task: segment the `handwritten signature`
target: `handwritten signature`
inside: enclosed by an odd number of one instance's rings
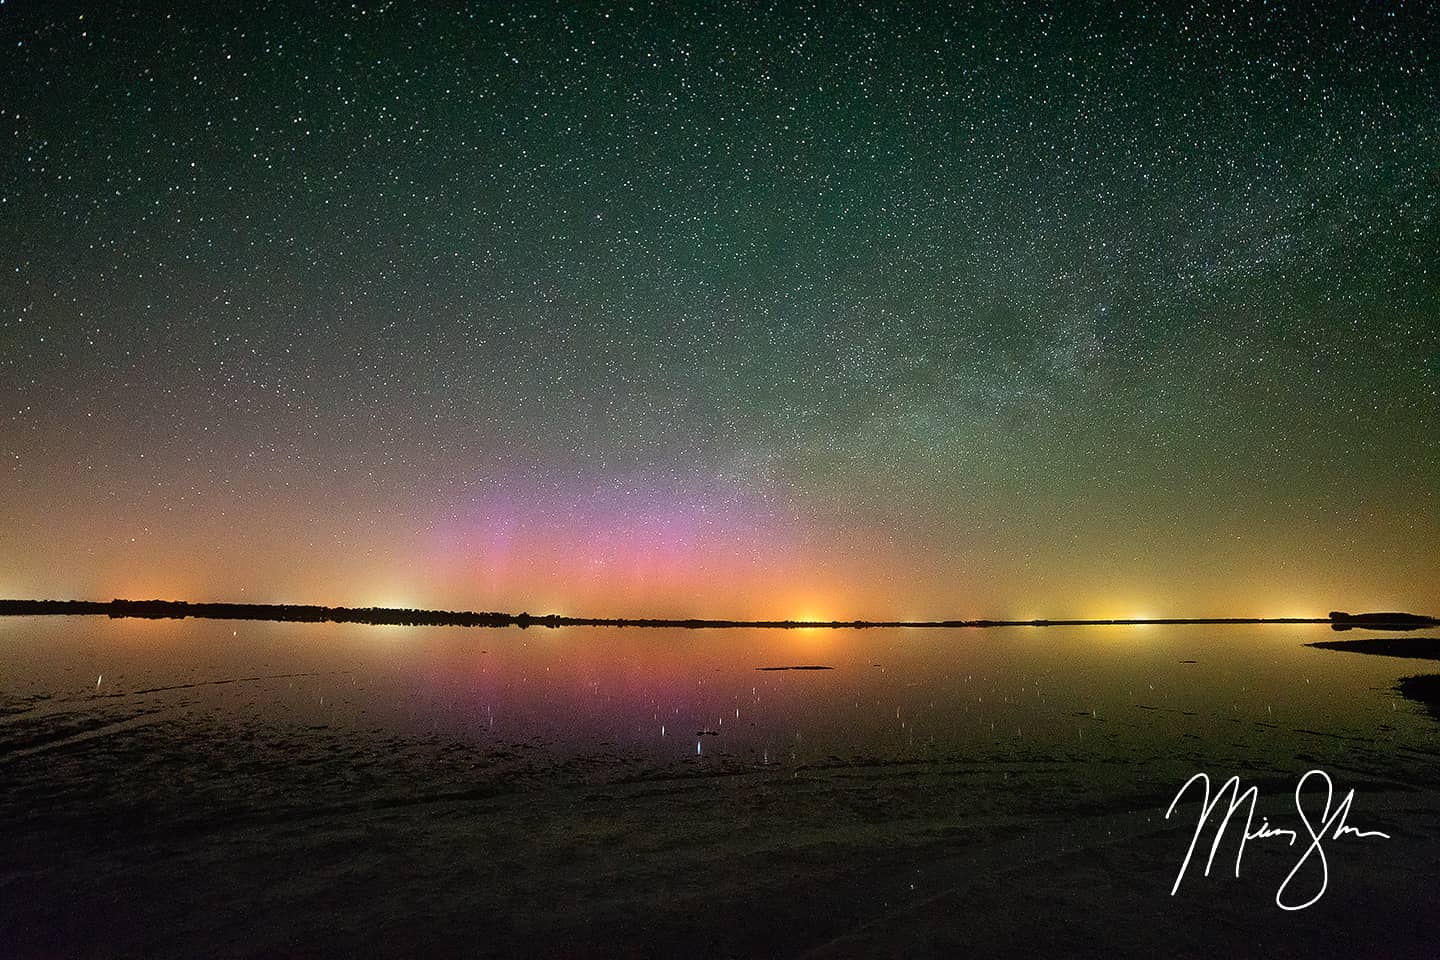
[[[1390,838],[1388,834],[1374,830],[1366,831],[1347,825],[1355,790],[1350,789],[1333,809],[1334,787],[1328,773],[1313,768],[1301,777],[1295,788],[1295,807],[1309,839],[1309,845],[1277,889],[1275,900],[1277,906],[1288,911],[1302,910],[1317,902],[1325,892],[1328,884],[1329,866],[1322,843],[1349,835],[1358,838]],[[1249,840],[1285,837],[1291,847],[1301,839],[1298,831],[1271,826],[1267,818],[1262,817],[1258,827],[1254,825],[1258,788],[1253,785],[1242,791],[1239,776],[1232,776],[1212,795],[1210,777],[1203,772],[1193,775],[1177,792],[1166,813],[1168,821],[1184,797],[1197,783],[1202,791],[1200,814],[1190,844],[1170,892],[1175,895],[1189,868],[1197,846],[1212,816],[1228,796],[1228,804],[1214,834],[1204,872],[1208,876],[1232,816],[1249,802],[1244,828],[1235,857],[1234,875],[1238,878],[1246,844]],[[1318,888],[1304,903],[1289,894],[1302,869],[1313,860],[1317,862]],[[1307,812],[1302,796],[1313,777],[1324,782],[1324,804],[1314,822]]]

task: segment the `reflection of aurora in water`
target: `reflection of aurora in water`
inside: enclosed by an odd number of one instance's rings
[[[574,759],[596,750],[653,762],[682,759],[684,751],[723,763],[749,763],[766,756],[806,763],[858,757],[914,760],[1045,753],[1064,759],[1153,753],[1157,743],[1181,736],[1190,747],[1265,755],[1307,739],[1304,730],[1371,738],[1376,722],[1423,737],[1426,724],[1404,725],[1391,690],[1400,672],[1389,659],[1344,657],[1305,646],[1334,636],[1322,625],[995,628],[983,631],[904,629],[832,630],[485,630],[248,622],[17,618],[4,624],[19,651],[5,680],[7,697],[48,696],[46,710],[83,714],[151,700],[181,714],[241,712],[248,723],[309,723],[402,735],[425,733],[465,743],[517,742]],[[104,698],[93,688],[103,673]],[[706,736],[692,745],[683,732]]]
[[[695,931],[751,930],[759,943],[813,943],[944,886],[1068,848],[1080,835],[1155,844],[1155,855],[1128,852],[1106,867],[1164,892],[1181,851],[1161,839],[1163,805],[1196,770],[1241,771],[1276,795],[1301,765],[1333,768],[1360,788],[1368,823],[1394,828],[1387,804],[1411,803],[1403,823],[1427,824],[1435,788],[1434,721],[1391,690],[1401,669],[1387,657],[1348,657],[1304,645],[1332,635],[1325,626],[1163,626],[985,630],[514,630],[20,617],[0,620],[7,670],[0,682],[0,814],[9,824],[0,852],[34,896],[24,914],[107,890],[75,924],[32,925],[87,939],[103,924],[116,944],[145,945],[143,928],[203,945],[219,935],[193,918],[216,915],[280,953],[303,941],[316,910],[337,922],[335,938],[308,951],[328,956],[359,948],[358,931],[452,942],[457,930],[479,931],[498,953],[553,952],[600,927],[616,942],[678,944]],[[259,891],[273,891],[278,903],[262,913],[247,907]],[[325,892],[333,881],[354,895],[341,904]],[[1354,878],[1336,867],[1337,903]],[[1274,884],[1257,852],[1254,882]],[[437,918],[421,934],[408,925],[415,916]],[[488,909],[476,920],[475,890],[482,889]]]

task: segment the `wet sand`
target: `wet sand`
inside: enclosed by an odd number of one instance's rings
[[[1195,870],[1174,899],[1168,893],[1190,829],[1164,820],[1165,793],[1138,796],[1125,769],[1084,772],[1089,794],[1058,795],[1055,785],[1079,774],[1047,764],[862,767],[545,786],[467,777],[442,746],[430,758],[369,758],[394,780],[357,789],[353,772],[361,759],[337,749],[333,761],[268,775],[259,759],[208,757],[215,779],[189,785],[204,803],[171,804],[161,795],[126,803],[105,797],[104,786],[67,804],[4,811],[24,849],[7,846],[5,937],[15,956],[349,956],[363,954],[455,956],[952,956],[957,949],[985,955],[1231,956],[1265,944],[1267,956],[1326,956],[1347,940],[1391,956],[1431,956],[1440,927],[1432,887],[1415,879],[1440,875],[1440,791],[1335,772],[1362,796],[1355,822],[1392,833],[1393,841],[1334,843],[1328,895],[1303,914],[1283,914],[1273,904],[1274,890],[1294,854],[1253,840],[1239,881],[1228,875],[1228,856],[1208,880]],[[1289,779],[1274,773],[1261,781],[1267,808],[1284,817]]]

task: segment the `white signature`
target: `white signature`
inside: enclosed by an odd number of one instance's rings
[[[1365,831],[1349,826],[1347,822],[1355,791],[1350,790],[1333,810],[1334,787],[1328,774],[1317,768],[1304,773],[1297,784],[1294,795],[1296,810],[1310,839],[1307,848],[1277,889],[1275,902],[1281,909],[1295,911],[1311,906],[1324,894],[1328,883],[1328,862],[1322,845],[1325,840],[1337,840],[1348,834],[1357,838],[1390,838],[1388,834],[1378,831]],[[1175,895],[1189,867],[1197,845],[1212,815],[1229,793],[1228,806],[1214,834],[1204,872],[1208,876],[1232,815],[1248,802],[1245,826],[1235,858],[1235,875],[1238,879],[1246,842],[1250,840],[1286,837],[1289,845],[1294,846],[1299,838],[1298,831],[1271,826],[1263,816],[1258,827],[1254,827],[1255,809],[1259,790],[1255,785],[1241,791],[1239,776],[1231,776],[1212,797],[1210,778],[1204,772],[1193,775],[1177,792],[1166,813],[1167,821],[1174,814],[1176,807],[1192,786],[1199,783],[1203,791],[1201,811],[1190,844],[1170,894]],[[1300,871],[1313,858],[1318,858],[1318,888],[1309,899],[1297,903],[1287,894]],[[1324,785],[1324,802],[1318,821],[1312,822],[1301,799],[1306,785],[1313,778],[1320,778]]]

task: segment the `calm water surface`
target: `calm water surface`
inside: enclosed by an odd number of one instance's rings
[[[105,737],[97,723],[161,724],[178,733],[188,724],[284,734],[321,731],[358,738],[436,738],[476,751],[517,744],[551,759],[620,758],[647,766],[774,763],[1050,755],[1069,759],[1150,757],[1160,748],[1221,760],[1287,757],[1300,742],[1322,750],[1315,737],[1360,738],[1378,752],[1433,743],[1434,723],[1394,691],[1397,675],[1417,673],[1416,664],[1308,648],[1308,642],[1346,637],[1321,626],[1207,626],[861,630],[471,629],[203,621],[139,621],[88,617],[0,619],[0,706],[6,750],[43,754],[77,736]],[[60,736],[76,722],[94,729]],[[761,669],[821,665],[827,670]]]
[[[1178,784],[1197,770],[1284,782],[1311,766],[1401,790],[1432,790],[1440,759],[1435,718],[1394,691],[1398,677],[1429,672],[1427,663],[1312,649],[1306,643],[1349,636],[1312,625],[856,630],[475,629],[46,617],[0,619],[0,876],[0,924],[33,956],[109,942],[116,954],[277,953],[338,954],[376,943],[453,955],[525,955],[537,945],[669,944],[703,930],[718,954],[761,954],[789,935],[797,951],[836,932],[813,917],[838,910],[879,916],[918,895],[915,862],[944,863],[1023,841],[1038,849],[1088,838],[1075,817],[1102,817],[1113,834],[1128,813],[1147,829]],[[487,906],[481,946],[454,933],[478,897]],[[738,910],[750,917],[748,934],[731,922]]]

